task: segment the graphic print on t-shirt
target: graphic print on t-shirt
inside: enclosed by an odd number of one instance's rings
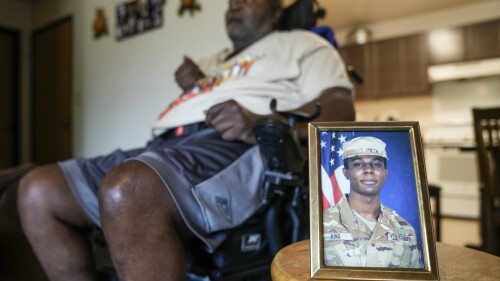
[[[203,94],[211,93],[214,88],[232,79],[238,78],[246,75],[254,62],[256,58],[250,55],[244,55],[221,66],[217,71],[215,76],[207,76],[197,81],[194,87],[187,91],[170,104],[160,115],[158,119],[162,118],[178,105],[188,100]]]

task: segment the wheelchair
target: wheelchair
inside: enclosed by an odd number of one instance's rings
[[[235,228],[225,231],[227,238],[214,252],[209,253],[199,239],[193,238],[184,242],[188,272],[185,280],[196,281],[270,280],[270,267],[273,257],[281,248],[292,243],[309,238],[308,171],[306,146],[299,141],[293,128],[297,122],[307,122],[319,116],[321,110],[318,103],[313,113],[307,114],[300,112],[281,112],[276,110],[276,101],[272,100],[270,106],[272,111],[288,119],[288,124],[276,119],[268,118],[259,120],[253,130],[262,155],[268,167],[264,173],[261,194],[263,206],[259,211],[241,225]],[[92,234],[93,247],[99,274],[101,280],[116,281],[120,280],[113,268],[101,229],[95,229]]]
[[[276,110],[276,100],[272,100],[270,106],[273,112],[286,118],[289,124],[269,118],[259,120],[253,130],[261,152],[267,162],[267,169],[264,174],[261,196],[261,200],[265,203],[262,209],[240,226],[226,231],[227,238],[214,252],[209,253],[200,240],[194,238],[184,244],[188,266],[187,281],[202,281],[270,280],[270,266],[273,258],[280,249],[290,244],[309,238],[309,212],[307,146],[299,141],[294,130],[296,123],[308,122],[319,116],[321,110],[318,103],[313,112],[307,113],[292,111],[284,112]],[[302,29],[310,30],[316,23],[317,19],[325,16],[325,11],[321,8],[316,0],[299,0],[284,11],[280,26],[281,30]],[[119,281],[110,261],[109,256],[105,248],[105,242],[101,230],[96,230],[92,235],[98,264],[104,264],[99,273],[102,280]]]
[[[188,263],[188,280],[216,280],[220,281],[241,280],[270,280],[270,265],[275,254],[284,246],[309,238],[309,222],[307,154],[306,147],[300,143],[293,129],[297,122],[308,122],[320,115],[320,108],[317,104],[314,113],[308,114],[297,112],[281,112],[276,110],[276,102],[274,99],[270,105],[273,112],[281,115],[287,118],[288,124],[271,118],[259,120],[253,130],[258,144],[262,154],[267,161],[267,169],[264,174],[261,199],[265,203],[264,208],[239,227],[229,230],[227,239],[214,253],[207,253],[199,240],[190,241],[187,251]]]

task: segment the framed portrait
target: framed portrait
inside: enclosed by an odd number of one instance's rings
[[[310,216],[311,279],[348,280],[439,280],[439,276],[435,240],[432,224],[428,190],[420,129],[418,122],[314,122],[309,124]]]

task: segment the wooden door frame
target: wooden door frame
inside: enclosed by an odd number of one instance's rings
[[[21,111],[20,106],[21,95],[20,86],[21,62],[20,53],[21,45],[21,30],[1,25],[0,26],[0,31],[12,34],[14,38],[14,51],[15,63],[13,63],[12,68],[14,73],[13,78],[13,94],[14,94],[11,105],[14,110],[14,116],[12,133],[13,132],[13,148],[15,152],[12,165],[15,166],[20,164],[21,147],[20,144],[21,139],[20,136],[21,129],[20,126]]]
[[[59,25],[69,22],[70,24],[70,50],[69,61],[70,65],[69,82],[70,86],[69,93],[70,95],[68,104],[70,113],[69,119],[70,125],[70,142],[69,144],[70,154],[72,154],[72,148],[73,144],[72,137],[72,96],[73,74],[73,32],[73,17],[70,15],[54,21],[46,25],[36,29],[32,32],[31,37],[31,53],[34,58],[35,52],[35,37]],[[35,130],[34,126],[35,122],[35,60],[31,58],[30,65],[31,78],[30,111],[30,132],[31,140],[29,145],[30,149],[29,158],[33,161],[35,154],[35,146],[34,142],[35,138]]]

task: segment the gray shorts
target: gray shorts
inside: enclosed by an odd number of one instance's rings
[[[238,226],[255,213],[262,205],[261,198],[264,164],[257,146],[252,146],[239,142],[230,142],[222,140],[217,132],[213,129],[209,128],[184,138],[176,138],[167,140],[157,138],[144,148],[125,151],[117,150],[108,155],[89,159],[73,159],[57,163],[63,171],[72,191],[85,211],[96,224],[101,227],[97,194],[100,183],[105,175],[112,169],[125,161],[134,160],[143,162],[156,172],[173,198],[183,219],[191,231],[207,245],[208,251],[212,251],[225,240],[225,230]]]

